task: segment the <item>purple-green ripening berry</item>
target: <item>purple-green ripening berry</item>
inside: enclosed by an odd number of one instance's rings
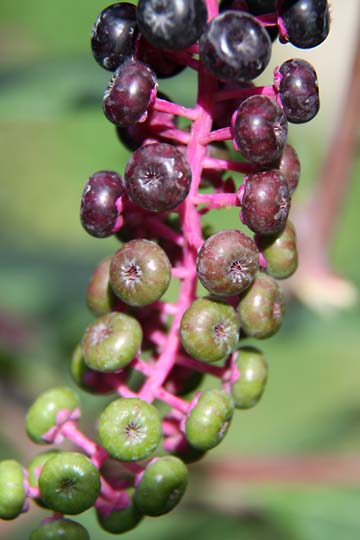
[[[181,460],[173,456],[165,456],[159,458],[151,463],[147,466],[138,486],[135,493],[135,504],[144,515],[153,516],[159,516],[168,513],[178,504],[185,492],[187,485],[188,477],[187,468]]]
[[[72,515],[78,514],[93,506],[100,492],[100,475],[98,470],[86,456],[77,452],[60,452],[46,461],[41,471],[39,479],[40,496],[44,504],[49,508],[56,512]]]
[[[185,432],[186,438],[190,445],[199,450],[206,451],[218,445],[227,433],[234,410],[233,400],[225,390],[213,389],[204,392],[200,397],[197,403],[188,415],[185,426]]]
[[[119,398],[110,403],[103,411],[100,416],[98,424],[98,432],[100,441],[103,446],[111,456],[122,461],[138,461],[150,456],[160,443],[162,432],[161,422],[159,414],[156,408],[152,405],[139,398]]]
[[[231,385],[231,393],[236,408],[243,409],[251,408],[257,404],[263,394],[267,380],[268,372],[267,362],[263,354],[260,350],[253,347],[243,347],[239,349],[236,361],[236,365],[239,372],[239,378]]]
[[[110,270],[111,256],[110,256],[103,259],[94,270],[87,287],[87,304],[92,313],[96,316],[100,316],[104,315],[112,310],[116,302],[116,297],[110,285]]]
[[[290,196],[291,196],[297,187],[299,181],[300,175],[300,162],[297,154],[294,148],[290,145],[286,144],[278,166],[279,171],[285,176],[289,189]]]
[[[23,505],[25,501],[24,474],[23,467],[16,461],[11,459],[0,461],[0,519],[9,520],[16,518],[22,511]]]
[[[66,519],[58,519],[43,523],[38,527],[32,531],[29,540],[90,540],[90,537],[86,529],[80,524],[72,520]]]
[[[298,264],[298,255],[296,241],[296,233],[294,225],[288,220],[283,231],[276,235],[272,236],[257,236],[256,239],[257,244],[265,259],[267,264],[264,272],[277,279],[285,279],[291,276],[296,271]]]
[[[50,389],[39,395],[29,409],[26,416],[26,429],[27,433],[32,440],[37,443],[49,444],[43,437],[50,429],[56,425],[57,416],[58,412],[64,409],[71,411],[79,407],[79,398],[71,388],[63,386]]]
[[[59,453],[59,450],[54,449],[41,453],[37,455],[32,459],[28,465],[27,469],[28,473],[28,479],[29,485],[33,487],[38,488],[38,479],[39,481],[38,473],[46,462],[52,457],[53,457]],[[42,498],[35,498],[34,500],[38,505],[42,507],[46,507],[41,499]]]
[[[116,295],[124,302],[132,306],[142,306],[150,304],[161,298],[168,288],[171,280],[171,264],[165,252],[159,245],[152,241],[144,239],[135,239],[126,243],[119,249],[111,260],[110,273],[110,280],[111,286]]]
[[[282,293],[275,279],[262,272],[259,272],[252,286],[242,295],[237,309],[240,319],[242,330],[250,337],[261,339],[270,337],[277,332],[281,325],[284,313],[284,302]]]
[[[238,294],[250,286],[254,279],[258,268],[258,264],[259,254],[255,243],[249,236],[238,230],[221,230],[208,238],[204,243],[200,249],[197,258],[197,272],[199,279],[204,287],[211,293],[217,296],[229,296]]]
[[[180,327],[181,341],[184,348],[189,355],[194,358],[206,362],[214,362],[226,358],[230,353],[234,351],[237,345],[239,336],[239,320],[235,310],[232,306],[219,299],[211,298],[199,298],[193,302],[185,312],[182,318]]]
[[[114,510],[108,515],[104,515],[97,511],[97,516],[100,526],[107,532],[115,534],[121,534],[129,531],[135,528],[140,522],[144,516],[136,506],[132,496],[129,501],[129,505],[125,508],[120,510]]]
[[[95,320],[86,330],[82,340],[82,351],[85,362],[90,368],[96,371],[107,372],[114,372],[128,365],[139,351],[142,339],[142,330],[140,325],[136,319],[124,313],[112,312],[101,317]]]

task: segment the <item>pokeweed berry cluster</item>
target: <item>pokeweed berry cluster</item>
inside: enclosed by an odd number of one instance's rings
[[[102,67],[115,72],[104,95],[103,108],[107,119],[115,125],[119,139],[133,152],[122,175],[105,170],[94,173],[87,182],[81,199],[81,221],[87,232],[98,238],[117,235],[123,243],[116,253],[100,262],[89,281],[86,303],[97,318],[87,329],[71,361],[71,372],[76,383],[83,389],[96,394],[117,393],[117,397],[102,411],[98,420],[98,442],[93,442],[78,429],[79,401],[72,388],[56,387],[39,396],[27,412],[26,425],[30,439],[41,444],[59,443],[67,437],[81,452],[53,450],[38,455],[25,469],[12,459],[0,463],[0,516],[10,520],[26,510],[29,497],[55,513],[30,535],[31,540],[50,538],[89,539],[86,529],[63,516],[77,514],[94,505],[101,527],[116,534],[133,529],[143,517],[168,513],[181,499],[187,486],[187,463],[198,459],[221,442],[228,430],[235,409],[249,409],[260,400],[267,378],[267,361],[258,347],[240,345],[243,338],[268,338],[281,326],[284,308],[283,297],[277,280],[289,277],[297,267],[295,227],[288,221],[291,197],[299,181],[300,167],[296,152],[287,142],[288,122],[299,123],[310,121],[319,110],[318,81],[313,67],[302,59],[291,59],[276,68],[272,85],[259,87],[252,82],[268,66],[274,37],[302,48],[314,47],[326,38],[329,28],[329,10],[326,0],[223,0],[219,7],[217,0],[139,0],[137,6],[123,1],[106,7],[97,19],[91,37],[93,56]],[[178,105],[158,91],[158,79],[179,74],[186,66],[198,72],[198,99],[193,109]],[[201,219],[210,210],[238,205],[242,221],[254,235],[235,227],[207,235]],[[179,300],[173,303],[163,299],[172,279],[179,280]],[[219,378],[219,388],[198,390],[205,373]],[[229,171],[245,173],[244,181],[238,188]],[[240,159],[232,159],[226,141],[231,142]],[[197,297],[198,281],[209,294]],[[106,467],[108,459],[118,460],[119,467]],[[187,127],[181,129],[178,118],[187,119]],[[164,452],[153,457],[161,444]],[[164,402],[160,410],[153,402]]]

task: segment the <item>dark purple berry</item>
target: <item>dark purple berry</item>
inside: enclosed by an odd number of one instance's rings
[[[276,9],[276,0],[247,0],[248,8],[250,12],[254,15],[260,15],[268,13],[274,13]]]
[[[128,127],[141,120],[144,116],[151,102],[155,96],[157,85],[157,81],[156,76],[149,66],[138,61],[133,60],[123,64],[118,68],[110,82],[104,95],[103,102],[103,109],[108,120],[118,126]]]
[[[203,379],[203,373],[199,372],[187,367],[178,365],[174,365],[174,366],[167,377],[164,383],[164,388],[169,392],[175,395],[185,395],[193,391],[198,388],[201,383]]]
[[[294,148],[290,145],[286,144],[281,158],[278,167],[279,171],[284,175],[287,181],[289,189],[290,195],[294,192],[298,184],[300,176],[300,162],[297,154]]]
[[[327,0],[283,0],[280,4],[280,8],[279,15],[282,19],[283,24],[286,30],[287,37],[290,42],[297,47],[305,49],[315,47],[324,41],[329,33],[330,23],[330,14]]]
[[[166,143],[155,143],[146,145],[136,150],[128,162],[125,171],[125,182],[128,193],[133,200],[141,207],[154,212],[161,212],[167,210],[173,209],[185,199],[189,191],[192,177],[190,166],[183,154],[175,147]]]
[[[282,76],[279,89],[280,97],[284,112],[288,121],[294,123],[305,123],[312,119],[317,113],[320,107],[317,75],[310,63],[300,59],[294,59],[286,61],[282,64],[279,70]]]
[[[123,180],[118,174],[112,171],[100,171],[93,174],[89,179],[85,186],[82,196],[80,214],[81,222],[86,231],[93,236],[101,238],[106,237],[111,235],[118,218],[118,211],[116,205],[116,200],[125,192]]]
[[[147,40],[156,47],[176,50],[183,49],[195,43],[199,38],[205,27],[207,20],[207,10],[205,0],[139,0],[138,4],[137,19],[140,30]]]
[[[152,68],[156,75],[160,79],[173,77],[185,69],[185,65],[179,64],[161,49],[152,45],[152,44],[145,40],[146,39],[141,35],[137,43],[137,49],[136,54],[137,58]]]
[[[298,263],[298,255],[296,243],[296,233],[293,224],[288,220],[283,231],[275,236],[256,236],[256,242],[266,261],[267,265],[265,269],[266,273],[277,279],[284,279],[290,277],[296,270]]]
[[[199,279],[204,287],[210,292],[217,296],[229,296],[238,294],[248,287],[253,281],[258,268],[258,251],[254,242],[249,236],[238,230],[222,230],[209,237],[204,243],[200,249],[197,258],[197,271]]]
[[[136,5],[126,2],[119,2],[109,6],[102,11],[95,22],[91,35],[91,47],[95,60],[104,68],[108,70],[113,71],[125,61],[129,59],[133,56],[135,49],[135,41],[138,33],[136,19]]]
[[[290,198],[288,186],[285,178],[278,170],[270,170],[252,174],[247,176],[244,182],[244,190],[241,203],[241,219],[250,229],[256,233],[264,235],[272,234],[276,234],[284,229],[290,208]]]
[[[252,162],[262,165],[270,164],[277,160],[281,157],[287,138],[287,121],[283,111],[274,101],[265,96],[257,95],[245,99],[240,105],[234,117],[233,128],[234,143],[237,148],[245,158]]]
[[[232,10],[221,13],[211,20],[201,38],[199,43],[200,59],[208,70],[221,79],[248,81],[253,79],[262,73],[268,64],[271,56],[271,42],[265,29],[254,17],[247,13]]]
[[[171,278],[171,264],[165,252],[159,245],[152,241],[144,239],[135,239],[124,244],[116,253],[112,259],[110,269],[110,283],[113,290],[118,297],[126,303],[133,306],[144,306],[152,303],[161,298],[169,286]]]
[[[238,307],[238,313],[240,318],[241,328],[247,336],[262,339],[270,337],[277,332],[281,325],[284,313],[284,301],[282,293],[275,279],[262,272],[259,272],[254,282],[250,288],[242,294]]]

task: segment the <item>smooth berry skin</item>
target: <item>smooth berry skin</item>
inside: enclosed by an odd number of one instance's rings
[[[121,65],[116,71],[105,92],[103,100],[103,108],[105,115],[110,122],[118,126],[125,127],[129,127],[140,121],[147,111],[148,107],[156,95],[157,83],[156,75],[150,67],[143,63],[135,60],[131,60]]]
[[[28,481],[30,486],[37,488],[39,487],[39,474],[44,464],[51,458],[58,454],[60,452],[55,449],[54,450],[50,450],[39,454],[34,457],[30,462],[27,467],[28,475]],[[35,498],[34,500],[38,505],[42,507],[46,507],[41,499],[42,498]]]
[[[199,46],[200,58],[206,69],[222,80],[250,81],[260,75],[269,63],[271,52],[271,41],[265,29],[252,15],[241,11],[230,10],[219,14],[210,21],[205,31],[200,38]]]
[[[119,249],[111,260],[110,271],[110,282],[112,289],[119,298],[124,302],[132,306],[144,306],[152,303],[160,299],[168,288],[171,280],[171,264],[165,252],[159,245],[152,241],[144,239],[135,239],[126,243]]]
[[[107,237],[113,234],[113,230],[118,218],[118,211],[116,207],[116,201],[120,196],[124,194],[124,184],[122,178],[116,173],[112,171],[100,171],[93,174],[89,179],[85,185],[81,200],[80,216],[82,225],[87,232],[94,237],[101,238]]]
[[[142,330],[140,325],[136,319],[124,313],[112,312],[97,319],[87,328],[83,337],[81,346],[85,362],[88,367],[96,371],[105,372],[113,372],[125,367],[130,363],[137,353],[141,345],[142,337]]]
[[[285,0],[280,3],[279,14],[286,30],[287,38],[294,46],[304,49],[316,47],[324,41],[328,35],[330,27],[330,14],[327,0]]]
[[[181,342],[186,352],[193,358],[206,362],[214,362],[226,358],[230,353],[234,351],[237,345],[239,334],[239,321],[236,313],[233,307],[219,299],[211,298],[199,298],[193,302],[185,312],[182,318],[180,328]]]
[[[90,540],[89,532],[80,524],[68,519],[57,519],[43,523],[37,528],[32,531],[28,540]]]
[[[24,485],[25,478],[23,468],[17,461],[11,459],[0,461],[0,519],[7,520],[15,519],[22,511],[26,495]]]
[[[238,230],[222,230],[209,237],[201,247],[198,253],[196,264],[198,277],[204,287],[211,293],[217,296],[225,297],[238,294],[250,286],[254,279],[258,268],[258,264],[259,254],[255,242],[246,234]]]
[[[127,192],[134,202],[144,209],[154,212],[161,212],[172,209],[179,205],[186,197],[190,188],[192,175],[190,166],[183,154],[175,147],[166,143],[154,143],[143,146],[136,150],[126,165],[125,174],[125,180]]]
[[[107,70],[114,71],[116,68],[127,60],[133,57],[135,50],[135,43],[138,32],[136,20],[136,5],[126,2],[119,2],[109,6],[101,12],[94,24],[91,35],[91,47],[94,58],[100,66]]]
[[[279,89],[279,93],[284,112],[288,121],[296,124],[308,122],[315,117],[319,110],[320,105],[317,75],[310,63],[300,59],[293,59],[285,62],[281,65],[279,71],[282,77],[280,81]]]
[[[106,374],[90,369],[85,362],[80,344],[76,346],[76,347],[73,353],[70,364],[70,374],[75,384],[84,391],[93,394],[105,394],[110,392],[114,392],[114,388],[107,379]]]
[[[103,515],[98,510],[97,515],[98,521],[101,527],[106,531],[113,534],[121,534],[129,531],[135,528],[140,523],[144,516],[136,506],[132,498],[131,497],[128,507],[121,510],[114,510],[108,515]]]
[[[222,441],[226,434],[233,416],[234,406],[231,396],[223,390],[217,389],[214,389],[203,392],[197,403],[191,410],[186,420],[185,429],[186,438],[190,445],[199,450],[206,451],[212,449]]]
[[[62,386],[60,387],[55,387],[46,391],[39,395],[29,409],[26,416],[26,431],[33,442],[40,444],[50,444],[43,438],[49,430],[56,425],[57,419],[57,415],[60,411],[65,410],[71,412],[78,408],[80,404],[78,397],[72,389],[68,387]]]
[[[289,212],[291,202],[288,185],[284,176],[278,170],[269,170],[249,175],[245,178],[244,185],[244,190],[241,203],[241,219],[253,232],[263,235],[272,235],[277,234],[284,229]]]
[[[235,148],[248,160],[259,165],[266,165],[280,159],[286,143],[288,128],[287,120],[283,111],[274,101],[266,96],[257,95],[249,97],[242,102],[234,115],[232,127]]]
[[[298,264],[298,254],[296,240],[296,232],[293,224],[288,220],[283,231],[274,236],[256,236],[256,242],[266,261],[266,265],[265,272],[274,278],[279,279],[285,279],[293,275],[297,268]]]
[[[290,145],[286,144],[278,166],[279,171],[285,176],[289,189],[290,196],[292,195],[296,189],[298,185],[300,177],[300,162],[297,154],[294,148]]]
[[[100,475],[98,470],[86,456],[77,452],[60,452],[46,461],[41,471],[39,479],[40,496],[46,506],[56,512],[72,515],[78,514],[93,506],[100,492]]]
[[[145,515],[156,517],[168,513],[178,504],[185,492],[187,486],[188,478],[187,468],[181,460],[173,456],[165,456],[159,458],[152,462],[147,466],[138,486],[135,493],[135,503],[139,510]]]
[[[139,27],[141,32],[150,43],[156,47],[175,50],[183,49],[193,44],[198,40],[206,25],[207,19],[207,10],[205,0],[139,0],[138,4],[137,17]]]
[[[89,281],[86,296],[87,305],[91,312],[96,316],[102,316],[109,312],[114,308],[116,301],[116,297],[110,285],[110,266],[112,258],[111,255],[102,260],[95,269]]]
[[[237,309],[240,319],[242,331],[249,337],[253,337],[259,339],[264,339],[272,336],[278,331],[281,325],[284,313],[284,302],[283,295],[276,281],[270,276],[262,272],[259,272],[256,279],[251,287],[242,295]]]
[[[235,408],[242,409],[246,409],[251,408],[257,404],[263,394],[266,384],[268,376],[268,368],[266,360],[263,354],[259,349],[252,347],[243,347],[239,349],[236,364],[239,373],[239,377],[231,386],[231,394],[234,401]]]
[[[152,405],[139,398],[121,398],[113,401],[104,409],[99,418],[98,427],[99,438],[102,445],[112,457],[126,462],[137,461],[144,459],[152,454],[159,444],[161,439],[162,433],[161,421],[157,409]]]

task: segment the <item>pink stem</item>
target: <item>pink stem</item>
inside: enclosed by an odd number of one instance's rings
[[[218,90],[215,97],[216,101],[224,101],[230,99],[244,99],[251,96],[256,95],[263,95],[267,96],[271,98],[276,98],[277,93],[275,88],[272,84],[271,86],[262,86],[256,87],[242,88],[226,89]]]
[[[197,195],[193,202],[195,204],[207,204],[209,208],[213,209],[217,208],[221,208],[227,206],[240,206],[239,200],[236,193],[217,193],[215,194],[201,194]]]
[[[182,236],[167,225],[162,222],[158,218],[154,217],[149,217],[145,220],[151,229],[152,233],[171,241],[175,244],[181,247],[184,243]]]
[[[157,135],[164,138],[173,140],[178,143],[186,145],[189,141],[190,135],[190,133],[186,132],[176,129],[165,128],[162,128],[158,129],[153,129],[152,131],[156,133],[157,133]]]
[[[230,160],[226,160],[218,159],[208,157],[204,159],[203,164],[204,169],[214,170],[219,171],[224,171],[229,170],[239,172],[245,174],[251,174],[257,170],[257,166],[251,163],[234,161]]]
[[[202,144],[206,145],[212,142],[217,141],[231,140],[233,137],[232,130],[229,126],[224,128],[220,129],[210,132],[209,136],[205,139],[201,141],[203,143]]]
[[[203,362],[197,360],[183,355],[178,355],[176,360],[176,364],[193,369],[219,378],[222,378],[224,373],[225,368],[217,366]]]
[[[197,114],[195,109],[185,107],[157,97],[152,105],[152,109],[187,118],[191,120],[195,120]]]
[[[277,24],[277,15],[274,13],[267,13],[269,14],[264,14],[256,17],[257,20],[264,26],[276,26]]]
[[[172,276],[179,279],[185,279],[189,276],[189,272],[188,268],[180,266],[181,267],[176,267],[172,268]]]
[[[186,415],[189,407],[188,403],[184,400],[166,391],[164,388],[160,387],[154,392],[154,396],[162,401],[166,403],[171,407],[176,409]]]

